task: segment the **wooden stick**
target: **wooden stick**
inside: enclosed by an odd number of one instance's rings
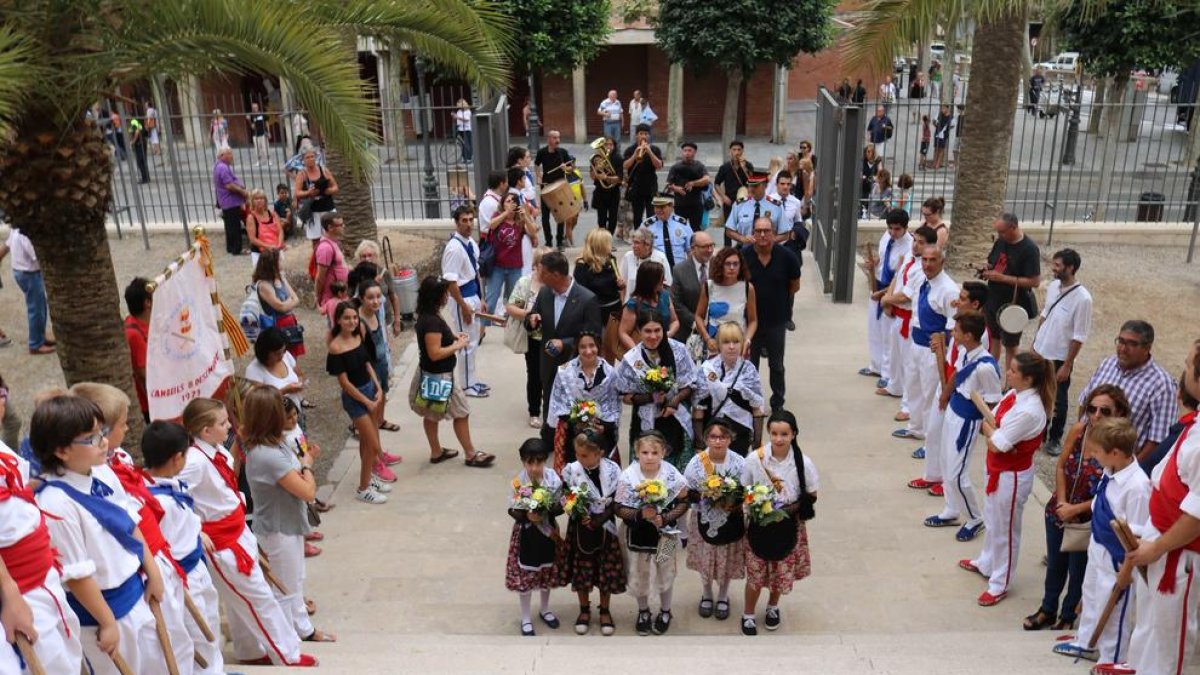
[[[935,357],[935,362],[934,366],[937,373],[937,380],[944,389],[949,386],[946,376],[945,363],[946,359],[944,334],[939,334],[944,336],[940,339],[931,339],[931,350]]]
[[[208,663],[198,652],[194,652],[194,660],[197,666],[201,669],[208,669]]]
[[[27,636],[17,631],[16,636],[16,645],[31,675],[46,675],[46,672],[36,652],[33,648]]]
[[[170,640],[168,629],[162,614],[160,604],[158,600],[151,598],[149,602],[150,608],[155,620],[156,631],[161,647],[163,651],[169,675],[179,675],[179,667],[174,654]]]
[[[215,636],[211,629],[208,625],[203,615],[186,589],[184,589],[184,600],[187,610],[201,631],[206,640],[210,642],[216,642]]]
[[[1127,522],[1119,520],[1114,520],[1115,525],[1114,530],[1122,544],[1128,551],[1137,550],[1139,540],[1133,533]],[[1138,566],[1138,570],[1144,581],[1148,581],[1148,574],[1145,566]]]
[[[121,675],[135,675],[118,651],[114,651],[111,656],[111,658],[115,666]]]
[[[494,314],[483,312],[475,311],[475,316],[486,320],[501,324],[505,323],[506,319],[504,317]]]
[[[259,562],[263,573],[268,582],[273,586],[283,595],[288,595],[288,592],[282,583],[273,573],[265,557],[260,556]]]
[[[1132,536],[1126,523],[1117,519],[1112,519],[1110,524],[1126,552],[1126,558],[1119,569],[1118,574],[1105,606],[1089,639],[1087,649],[1094,650],[1122,595],[1126,593],[1132,582],[1133,563],[1127,556],[1138,548],[1138,540],[1134,538],[1127,542],[1126,535]]]
[[[993,427],[997,426],[992,410],[984,400],[978,391],[972,391],[970,397],[972,402],[978,410],[983,416],[984,421]]]

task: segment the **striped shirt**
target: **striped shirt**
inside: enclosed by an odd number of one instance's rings
[[[1151,358],[1142,366],[1128,370],[1121,369],[1118,364],[1117,357],[1113,355],[1105,359],[1096,370],[1080,396],[1079,403],[1083,404],[1092,390],[1102,384],[1112,384],[1121,388],[1132,408],[1131,421],[1138,431],[1138,449],[1148,441],[1160,442],[1167,436],[1170,427],[1177,419],[1177,381]]]

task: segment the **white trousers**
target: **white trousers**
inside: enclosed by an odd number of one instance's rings
[[[887,390],[892,396],[901,396],[901,409],[908,412],[907,399],[904,395],[905,372],[908,365],[906,361],[907,351],[906,343],[910,341],[900,335],[899,330],[901,320],[893,316],[890,320],[891,325],[887,333],[887,341],[889,374]]]
[[[253,136],[253,141],[258,160],[265,161],[269,159],[269,142],[266,135],[259,136]]]
[[[154,617],[144,599],[140,599],[129,613],[117,621],[119,636],[118,651],[132,672],[138,675],[164,675],[168,673],[165,658],[157,636]],[[93,675],[118,675],[119,671],[111,658],[100,649],[97,642],[98,626],[82,627],[80,635],[87,671]]]
[[[77,617],[67,604],[59,572],[51,567],[42,585],[27,592],[23,596],[31,611],[38,639],[32,646],[46,673],[79,673],[84,653],[80,641],[80,625]],[[15,651],[7,645],[0,645],[0,673],[28,673],[28,669],[22,670]]]
[[[889,354],[887,347],[887,333],[892,319],[885,314],[880,314],[877,319],[877,310],[879,303],[873,300],[868,302],[868,312],[867,316],[868,328],[869,365],[872,371],[880,373],[883,378],[888,378],[890,374]]]
[[[478,383],[476,364],[476,356],[481,335],[481,319],[475,316],[469,324],[464,321],[461,313],[461,309],[456,303],[452,303],[452,320],[451,324],[454,331],[466,333],[469,337],[469,345],[458,353],[455,374],[456,379],[462,389],[466,390]],[[463,298],[467,304],[474,310],[478,310],[482,303],[478,296]]]
[[[1163,594],[1157,590],[1166,568],[1165,555],[1148,567],[1148,581],[1143,581],[1140,574],[1135,574],[1136,592],[1137,622],[1130,641],[1129,662],[1141,673],[1153,675],[1180,675],[1194,671],[1189,669],[1196,651],[1197,633],[1200,628],[1200,587],[1200,553],[1183,551],[1175,573],[1175,591],[1171,594]]]
[[[164,584],[164,596],[159,608],[167,628],[172,652],[173,652],[181,675],[190,675],[194,670],[194,649],[192,636],[188,630],[188,625],[191,621],[188,616],[183,597],[184,587],[181,578],[164,551],[155,556]]]
[[[294,663],[300,658],[300,640],[290,621],[273,594],[258,564],[258,542],[247,526],[237,544],[256,561],[248,576],[239,572],[233,552],[229,550],[216,551],[208,560],[229,625],[234,657],[239,660],[255,660],[266,654],[276,666]]]
[[[928,416],[931,404],[936,405],[935,394],[940,381],[939,371],[941,367],[931,349],[914,344],[912,356],[908,364],[912,372],[908,375],[910,414],[907,429],[919,438],[924,438],[929,428],[925,418]],[[930,457],[927,451],[926,458]]]
[[[1021,472],[1006,471],[1000,473],[997,491],[985,496],[984,512],[985,532],[982,552],[977,559],[970,561],[989,579],[988,590],[994,597],[1007,591],[1015,576],[1017,562],[1019,555],[1023,509],[1030,495],[1036,470],[1031,467]]]
[[[628,593],[637,599],[661,594],[672,589],[677,573],[677,559],[680,552],[677,548],[676,554],[666,561],[661,563],[656,562],[656,553],[629,551]]]
[[[1077,646],[1086,647],[1095,632],[1100,616],[1106,605],[1117,578],[1112,558],[1108,551],[1093,538],[1088,545],[1088,562],[1083,583],[1082,607],[1076,641]],[[1127,589],[1119,599],[1103,630],[1097,643],[1099,663],[1121,663],[1128,660],[1129,643],[1134,624],[1134,608],[1135,584]]]
[[[314,629],[304,603],[305,562],[304,553],[304,539],[302,535],[288,535],[277,533],[264,534],[259,541],[268,558],[273,572],[288,592],[285,596],[278,588],[272,588],[281,608],[291,621],[298,635],[302,637],[312,634]]]
[[[943,434],[942,423],[945,412],[939,408],[938,401],[940,396],[941,386],[936,384],[922,418],[925,431],[926,429],[924,444],[925,450],[923,479],[933,482],[942,482],[944,477],[941,446]]]
[[[216,675],[224,673],[224,658],[221,649],[221,622],[217,591],[206,564],[197,564],[188,575],[188,593],[213,633],[216,640],[210,642],[204,636],[198,625],[188,614],[187,627],[192,639],[195,652],[203,658],[208,666],[202,669],[197,665],[194,669],[195,674]]]
[[[965,420],[948,407],[942,418],[940,434],[940,454],[942,458],[943,482],[945,505],[941,517],[951,519],[965,516],[967,525],[974,526],[983,520],[983,513],[979,508],[976,494],[971,478],[971,461],[981,421],[977,420]],[[959,438],[965,430],[965,440],[960,445]],[[930,449],[927,441],[927,458]]]

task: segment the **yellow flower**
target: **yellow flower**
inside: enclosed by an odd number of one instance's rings
[[[521,485],[519,480],[516,478],[514,478],[511,484],[514,490],[519,489]]]
[[[647,494],[654,495],[659,493],[659,486],[653,483],[646,486],[646,490]]]
[[[764,515],[771,513],[774,510],[771,502],[764,502],[762,506],[761,510]]]
[[[707,487],[714,489],[721,487],[722,483],[722,479],[718,476],[713,475],[709,477],[707,481]]]

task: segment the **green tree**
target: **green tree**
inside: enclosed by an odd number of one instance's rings
[[[503,5],[505,13],[512,19],[516,43],[514,60],[524,63],[532,69],[564,76],[569,76],[575,67],[592,61],[599,53],[612,29],[610,25],[611,5],[609,0],[509,0]]]
[[[105,224],[111,197],[112,160],[96,124],[83,116],[90,104],[121,87],[159,76],[177,78],[214,71],[273,73],[288,80],[330,147],[341,153],[348,178],[369,171],[372,109],[358,76],[356,59],[347,59],[338,42],[342,31],[366,30],[402,40],[434,58],[452,63],[467,76],[500,82],[506,71],[504,56],[473,0],[315,1],[302,11],[290,0],[174,0],[166,3],[131,0],[25,0],[0,0],[0,130],[0,201],[0,206],[31,240],[43,270],[61,365],[67,384],[90,379],[115,385],[133,395],[131,368],[121,324],[120,294],[112,263]],[[473,26],[478,39],[470,42],[459,33]],[[132,416],[131,423],[140,428],[140,417]]]
[[[727,146],[736,134],[738,99],[743,82],[760,64],[772,64],[787,67],[798,53],[815,53],[829,44],[832,35],[831,22],[834,0],[796,0],[780,3],[766,3],[753,0],[734,0],[724,3],[698,3],[693,0],[661,0],[658,13],[653,20],[657,40],[671,61],[697,71],[714,68],[727,72],[727,81],[722,132],[722,147]],[[754,94],[753,105],[769,105],[772,91]]]
[[[1093,218],[1102,221],[1106,208],[1104,198],[1111,194],[1117,158],[1117,146],[1124,138],[1120,128],[1125,92],[1133,70],[1184,66],[1200,56],[1200,35],[1197,30],[1200,8],[1194,1],[1160,0],[1149,2],[1142,0],[1109,0],[1102,15],[1086,12],[1076,4],[1065,4],[1053,19],[1061,27],[1065,48],[1079,52],[1085,71],[1107,79],[1107,94],[1103,116],[1104,139],[1099,190]]]

